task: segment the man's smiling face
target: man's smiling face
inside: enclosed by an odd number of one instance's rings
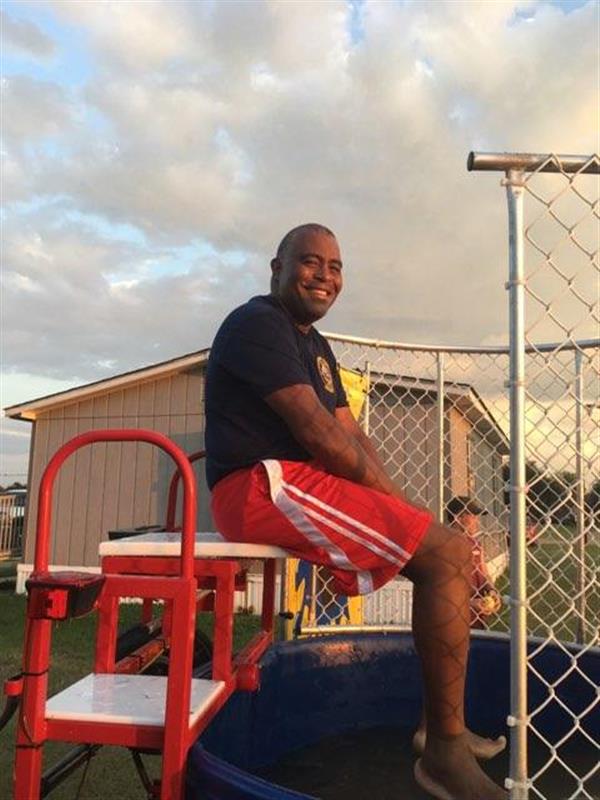
[[[297,233],[286,253],[280,258],[275,258],[271,263],[273,274],[273,295],[279,298],[300,328],[306,328],[325,315],[337,297],[342,288],[342,263],[338,243],[334,236],[319,230],[309,229]]]

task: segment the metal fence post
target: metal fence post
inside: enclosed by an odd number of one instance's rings
[[[511,728],[510,774],[509,784],[511,800],[528,800],[527,723],[527,612],[525,510],[525,317],[523,182],[524,174],[521,170],[508,169],[504,183],[507,191],[509,234],[509,280],[506,285],[509,292],[510,363],[509,368],[510,414],[510,567],[511,621],[511,707],[509,721]]]
[[[583,392],[583,355],[580,349],[575,349],[575,447],[576,469],[575,495],[576,513],[576,535],[578,571],[576,609],[577,607],[577,642],[581,644],[585,643],[586,629],[586,558],[585,502],[582,427],[583,423],[583,416],[582,412],[584,403]]]
[[[277,638],[281,638],[285,640],[291,640],[293,637],[293,620],[287,619],[282,615],[288,613],[288,594],[287,590],[288,574],[288,560],[282,560],[280,570],[280,605],[279,607],[280,615],[279,619],[283,621],[278,630]]]
[[[363,426],[363,431],[367,437],[370,435],[370,403],[371,381],[371,369],[369,359],[365,363],[365,375],[367,391],[366,393],[364,405]]]
[[[444,522],[444,477],[445,468],[444,450],[445,438],[444,411],[445,397],[444,374],[444,353],[438,350],[437,357],[437,437],[438,441],[437,446],[437,492],[438,502],[437,506],[438,520],[442,525]]]

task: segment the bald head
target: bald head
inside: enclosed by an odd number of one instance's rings
[[[282,239],[277,249],[275,257],[283,261],[287,257],[293,246],[298,236],[307,233],[318,233],[325,234],[335,239],[335,234],[327,227],[318,223],[306,223],[291,229]]]
[[[311,324],[324,316],[337,297],[342,288],[342,262],[338,243],[332,231],[325,226],[315,223],[309,223],[297,227],[288,232],[279,245],[276,256],[271,260],[271,292],[287,309],[300,329],[307,330]]]

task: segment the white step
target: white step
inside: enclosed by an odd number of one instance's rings
[[[181,532],[150,532],[149,533],[102,542],[99,547],[99,557],[112,556],[179,556],[181,551]],[[287,558],[292,557],[287,551],[279,547],[266,545],[230,542],[226,540],[217,532],[196,533],[194,554],[196,558],[214,558],[221,557],[258,559],[265,558]]]
[[[48,700],[46,706],[46,718],[58,720],[74,720],[155,726],[164,726],[167,676],[115,674],[89,674]],[[223,681],[192,679],[190,714],[191,725],[226,687]]]

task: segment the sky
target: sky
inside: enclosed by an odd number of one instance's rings
[[[336,231],[344,258],[345,290],[320,329],[404,342],[480,345],[506,343],[506,207],[500,174],[466,172],[469,150],[588,154],[599,150],[599,2],[498,1],[337,0],[102,2],[5,0],[1,3],[2,169],[2,407],[208,347],[224,314],[251,296],[268,291],[269,261],[285,231],[305,221],[319,221]],[[0,485],[26,477],[30,424],[2,419]],[[535,335],[552,342],[552,332],[541,327]]]

